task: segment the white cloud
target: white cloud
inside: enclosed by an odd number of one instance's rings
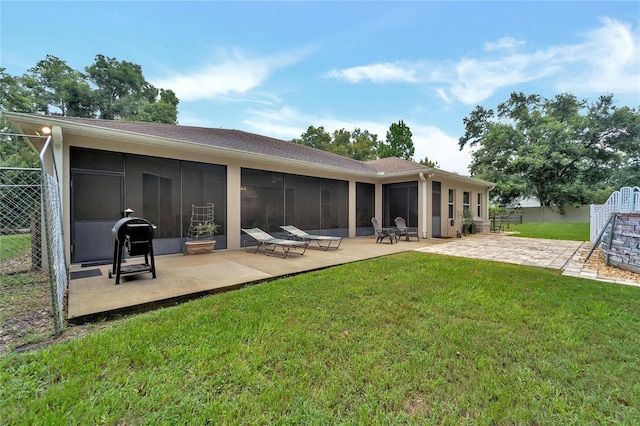
[[[633,30],[631,26],[614,19],[602,18],[602,26],[584,34],[582,43],[552,46],[531,52],[520,52],[526,43],[507,36],[485,44],[485,51],[490,52],[491,57],[463,58],[451,63],[440,63],[428,64],[423,61],[373,64],[331,71],[327,76],[353,83],[368,81],[376,83],[389,83],[398,82],[435,85],[437,94],[446,102],[454,100],[470,105],[478,103],[492,96],[497,90],[545,78],[556,77],[555,85],[563,90],[570,90],[579,93],[591,92],[640,93],[640,37],[637,29]]]
[[[573,47],[571,60],[582,65],[579,71],[569,79],[563,80],[560,84],[568,90],[576,90],[582,87],[586,87],[595,92],[609,92],[640,93],[640,35],[637,28],[635,34],[630,26],[614,19],[602,18],[603,26],[585,35],[585,43]]]
[[[260,57],[247,57],[240,50],[236,49],[230,52],[220,51],[217,58],[212,63],[197,70],[185,73],[175,73],[168,77],[154,80],[153,84],[158,87],[170,87],[176,94],[181,101],[191,101],[232,96],[243,95],[262,85],[269,76],[276,70],[290,65],[299,61],[306,53],[305,49],[283,54],[277,54]]]
[[[468,105],[478,103],[490,97],[499,89],[503,87],[513,86],[542,78],[551,75],[558,70],[553,66],[542,67],[536,66],[532,57],[525,55],[512,55],[507,57],[492,61],[470,60],[463,60],[458,63],[453,73],[454,78],[449,81],[449,87],[443,90],[443,92]]]
[[[443,130],[433,126],[425,126],[407,123],[412,131],[415,150],[414,161],[419,161],[427,157],[432,161],[437,162],[441,169],[452,172],[456,172],[462,175],[469,175],[468,167],[471,162],[471,152],[467,149],[460,151],[458,147],[458,139],[445,133]]]
[[[498,40],[494,42],[489,42],[485,43],[485,51],[489,51],[504,50],[513,51],[517,48],[526,44],[526,42],[517,40],[511,37],[503,37]]]
[[[244,119],[243,123],[249,127],[249,131],[285,140],[289,140],[299,137],[303,132],[307,130],[309,123],[316,123],[317,118],[312,116],[303,114],[293,108],[287,107],[283,107],[278,109],[261,109],[263,110],[252,109],[248,110],[248,118]]]
[[[417,71],[414,64],[390,63],[382,63],[363,66],[359,66],[348,68],[341,70],[332,70],[327,75],[328,77],[347,81],[351,83],[356,83],[367,80],[376,83],[398,82],[413,83],[420,82],[416,75]]]

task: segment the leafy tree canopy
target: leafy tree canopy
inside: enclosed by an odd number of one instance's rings
[[[387,132],[385,142],[378,145],[378,158],[395,157],[403,158],[407,160],[412,160],[415,150],[412,140],[412,134],[410,128],[401,120],[397,123],[391,124],[390,128]]]
[[[8,111],[49,114],[76,117],[167,123],[176,124],[179,100],[172,90],[159,89],[147,82],[142,73],[141,67],[133,63],[97,55],[94,63],[81,72],[73,69],[64,61],[52,55],[47,55],[45,59],[40,61],[21,76],[13,76],[7,73],[5,68],[0,68],[0,111]],[[38,167],[37,156],[28,144],[19,138],[9,136],[0,141],[0,165],[19,167]],[[2,116],[0,127],[1,133],[16,133]]]
[[[428,157],[426,157],[418,162],[420,163],[420,164],[428,167],[435,168],[440,168],[439,162],[430,160]]]
[[[347,157],[362,161],[372,160],[376,158],[376,151],[378,143],[377,139],[377,135],[369,133],[368,131],[357,128],[350,132],[344,129],[336,130],[332,135],[325,130],[323,126],[317,127],[309,126],[306,132],[302,133],[300,138],[293,139],[292,142],[303,145],[308,146]]]
[[[48,55],[22,76],[17,77],[8,75],[4,69],[0,69],[0,77],[2,85],[0,89],[0,108],[4,110],[34,113],[55,114],[65,116],[119,120],[158,122],[175,124],[177,120],[177,108],[179,101],[173,91],[156,88],[145,80],[140,65],[125,61],[121,61],[98,54],[92,65],[85,68],[84,72],[73,69],[64,61],[52,55]]]
[[[640,113],[627,107],[617,109],[612,95],[601,96],[593,103],[578,99],[571,93],[560,94],[549,100],[537,95],[528,95],[513,92],[508,100],[498,105],[496,113],[478,105],[464,121],[465,133],[458,141],[461,150],[466,146],[477,148],[472,154],[471,174],[496,183],[495,194],[501,203],[508,204],[521,198],[534,196],[539,199],[542,206],[555,206],[564,211],[564,206],[594,202],[604,188],[617,188],[638,177],[640,160]]]
[[[344,129],[338,130],[331,134],[325,130],[323,126],[317,127],[311,126],[298,138],[293,139],[292,142],[308,146],[358,160],[365,161],[394,156],[411,160],[414,153],[414,147],[411,139],[412,135],[410,130],[401,119],[398,123],[393,123],[387,133],[387,142],[378,141],[377,134],[372,134],[367,130],[357,128],[350,132]]]

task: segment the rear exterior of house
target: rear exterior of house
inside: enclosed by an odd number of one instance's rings
[[[15,113],[4,114],[24,135],[41,135],[45,126],[51,131],[53,155],[61,190],[65,246],[70,263],[88,263],[112,260],[114,239],[111,229],[127,208],[157,226],[154,239],[154,254],[183,253],[192,206],[215,203],[215,221],[219,228],[216,238],[216,249],[236,249],[242,247],[246,237],[240,229],[258,227],[274,235],[281,235],[280,225],[290,224],[314,234],[335,235],[349,238],[374,234],[370,219],[377,216],[384,226],[393,226],[394,217],[404,217],[408,226],[417,227],[422,238],[452,237],[460,230],[464,211],[484,220],[488,219],[488,191],[493,187],[490,182],[462,176],[397,158],[387,158],[369,162],[361,162],[289,142],[236,130],[214,129],[151,123],[137,123]],[[42,138],[32,138],[31,142],[37,150],[43,149]]]

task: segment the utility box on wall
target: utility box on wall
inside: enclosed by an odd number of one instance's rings
[[[488,221],[484,221],[482,218],[478,217],[474,217],[473,219],[473,223],[475,230],[474,234],[475,233],[489,233],[490,231],[490,222]]]

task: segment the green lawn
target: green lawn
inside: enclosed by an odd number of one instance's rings
[[[534,238],[555,239],[559,240],[586,241],[590,240],[590,223],[560,222],[534,222],[519,224],[507,230],[520,232],[515,236]]]
[[[31,234],[17,234],[15,235],[0,235],[0,262],[16,257],[26,251],[31,247]]]
[[[312,424],[454,424],[636,424],[640,416],[640,289],[558,275],[557,271],[421,253],[409,252],[308,273],[209,297],[115,322],[109,328],[70,343],[57,345],[34,353],[8,355],[0,359],[0,424],[167,424]]]

